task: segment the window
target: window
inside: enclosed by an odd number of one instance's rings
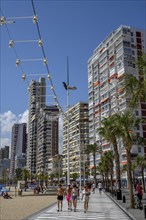
[[[138,38],[137,37],[136,42],[141,44],[141,40],[142,39]]]
[[[136,32],[136,37],[141,37],[141,32]]]
[[[141,51],[142,47],[141,44],[137,44],[137,49],[140,49]]]
[[[129,48],[124,48],[124,53],[130,53],[131,55],[131,49]]]
[[[140,115],[139,114],[139,112],[137,111],[135,111],[136,116]]]

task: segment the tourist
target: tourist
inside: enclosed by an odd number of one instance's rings
[[[89,197],[90,199],[89,195],[90,197],[90,188],[87,186],[85,186],[84,190],[82,192],[82,199],[84,202],[84,213],[86,213],[88,209]]]
[[[100,181],[98,184],[99,194],[101,194],[102,190],[102,183]]]
[[[140,183],[138,181],[135,189],[135,190],[137,194],[137,196],[139,200],[139,208],[143,207],[142,206],[142,199],[143,193],[143,189]]]
[[[92,189],[93,195],[95,193],[95,189],[96,187],[94,181],[92,185]]]
[[[66,190],[66,199],[68,203],[68,210],[72,211],[72,188],[70,184],[68,184],[68,186]]]
[[[6,199],[12,199],[12,197],[6,192],[3,193],[3,198]]]
[[[63,199],[64,191],[61,185],[62,184],[60,184],[57,190],[57,194],[58,206],[58,211],[57,209],[58,213],[60,211],[62,211],[63,203]]]
[[[76,211],[77,205],[77,201],[78,191],[77,186],[74,184],[72,191],[72,199],[74,210],[75,213]]]

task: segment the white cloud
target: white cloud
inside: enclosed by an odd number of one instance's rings
[[[12,126],[16,123],[27,123],[28,119],[28,110],[24,111],[24,113],[18,115],[18,116],[11,112],[12,111],[5,112],[0,114],[0,131],[1,129],[0,138],[1,139],[0,146],[1,148],[6,146],[7,145],[11,146],[11,138]]]
[[[23,112],[25,113],[19,114],[18,118],[19,116],[19,123],[28,123],[28,113],[29,113],[28,109]]]
[[[15,115],[10,111],[4,113],[2,114],[1,112],[0,117],[0,119],[1,133],[4,134],[11,132],[13,124],[16,123],[17,119]]]
[[[10,146],[11,145],[11,141],[10,138],[1,138],[0,145],[0,146],[4,147],[5,146]]]

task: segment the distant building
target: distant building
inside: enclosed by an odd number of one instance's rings
[[[37,156],[37,133],[38,125],[38,115],[41,108],[45,108],[46,96],[46,85],[45,78],[40,78],[39,82],[38,82],[34,80],[31,81],[29,87],[29,109],[28,128],[28,134],[27,153],[27,168],[32,175],[35,174],[36,174]]]
[[[47,106],[43,109],[40,109],[38,116],[37,127],[38,125],[37,132],[37,163],[36,168],[37,174],[40,174],[42,171],[44,174],[48,174],[48,164],[49,158],[54,157],[54,155],[58,154],[58,137],[59,131],[58,133],[59,125],[58,127],[59,113],[59,108],[58,110],[57,106]]]
[[[9,146],[5,146],[5,147],[0,149],[0,159],[9,159]]]
[[[39,82],[33,80],[30,82],[29,89],[29,109],[28,132],[28,137],[27,160],[27,168],[31,174],[31,175],[43,173],[44,174],[48,174],[48,165],[50,158],[57,154],[58,154],[58,133],[59,135],[58,129],[59,113],[59,109],[55,106],[46,106],[46,85],[45,78],[41,78],[40,77]]]
[[[21,153],[23,154],[17,154],[15,157],[15,169],[19,168],[23,169],[26,165],[26,153]]]
[[[75,174],[73,173],[78,173],[78,177],[80,175],[80,171],[82,176],[84,175],[85,165],[85,164],[87,160],[87,156],[85,153],[85,149],[86,149],[89,142],[89,124],[88,107],[88,103],[86,102],[79,102],[73,106],[69,108],[69,121],[68,121],[66,116],[64,116],[63,121],[63,139],[62,168],[63,174],[65,175],[68,169],[68,146],[69,148],[69,159],[70,175]],[[67,115],[67,112],[64,113]]]
[[[26,123],[23,123],[19,124],[14,124],[12,128],[12,136],[11,149],[10,166],[10,177],[13,178],[15,173],[15,158],[17,155],[21,155],[22,153],[24,154],[26,153],[27,141],[26,125],[27,127]]]
[[[0,180],[4,180],[7,181],[5,180],[9,178],[10,164],[10,159],[4,158],[5,159],[0,159]]]

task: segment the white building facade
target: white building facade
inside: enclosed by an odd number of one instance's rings
[[[135,64],[138,58],[142,53],[146,53],[146,31],[144,30],[137,29],[127,26],[120,26],[117,30],[113,31],[93,52],[93,54],[88,61],[88,90],[89,112],[89,138],[90,144],[97,143],[97,149],[98,151],[98,146],[102,146],[102,152],[109,150],[112,146],[98,134],[97,130],[101,124],[101,120],[105,117],[112,115],[117,112],[121,112],[129,108],[129,98],[124,90],[125,78],[127,74],[132,74],[139,79],[138,71]],[[146,103],[139,102],[139,106],[131,110],[135,115],[146,119]],[[138,147],[133,143],[133,147],[132,151],[135,156],[139,153],[145,156],[146,152],[146,146]],[[146,124],[142,124],[135,132],[142,137],[146,138]],[[125,152],[121,142],[119,142],[119,147],[121,158],[121,164],[127,163],[126,162]],[[97,164],[100,160],[100,156],[97,152],[96,158]],[[92,159],[89,163],[93,164]]]
[[[69,160],[70,176],[71,178],[74,173],[78,174],[78,178],[80,176],[80,172],[82,177],[85,175],[85,164],[87,160],[87,155],[85,154],[85,150],[87,147],[89,139],[89,129],[88,108],[88,103],[86,102],[79,102],[73,106],[69,108],[69,122],[65,116],[64,115],[63,122],[63,143],[62,164],[62,171],[64,175],[65,175],[68,170],[68,153],[67,151],[69,150]],[[67,111],[66,114],[67,116]]]

